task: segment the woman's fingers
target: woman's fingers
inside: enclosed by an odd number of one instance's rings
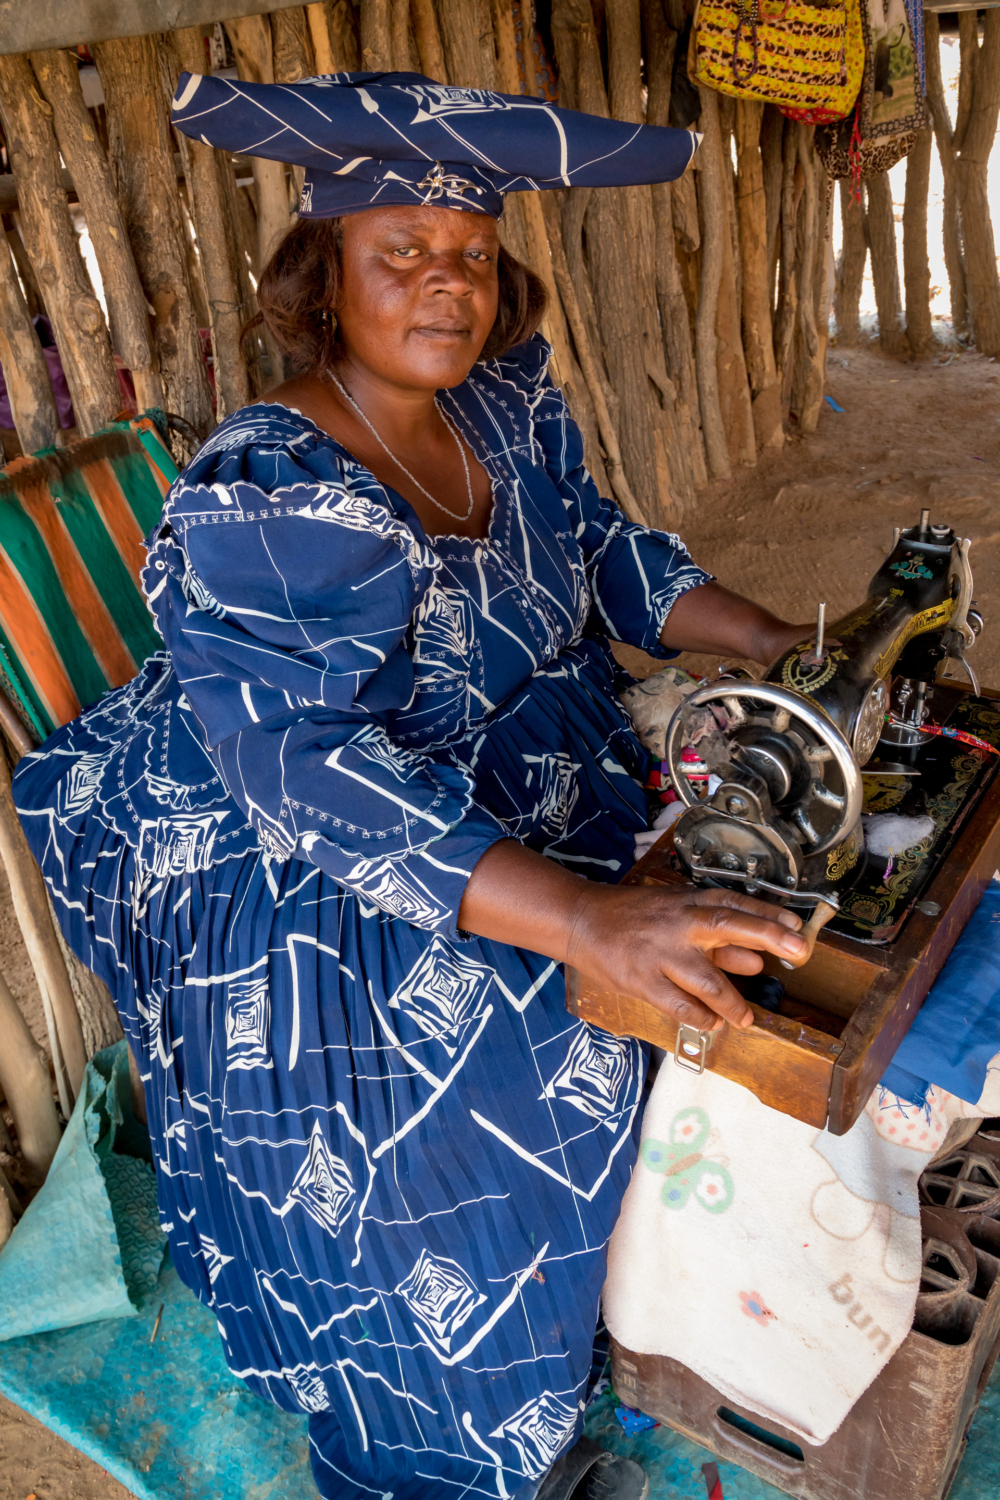
[[[763,967],[763,960],[758,953],[733,945],[727,945],[712,951],[712,961],[723,971],[743,975],[755,975],[760,973]]]
[[[662,981],[652,986],[647,996],[648,1002],[673,1018],[681,1025],[686,1025],[702,1031],[714,1031],[720,1029],[724,1023],[719,1015],[664,976]]]
[[[747,1003],[716,965],[696,947],[689,947],[686,951],[682,949],[664,968],[665,977],[689,996],[700,1001],[717,1015],[741,1028],[752,1023],[752,1013]]]
[[[802,925],[802,919],[793,911],[738,892],[720,888],[701,888],[689,893],[689,903],[699,906],[723,906],[777,923],[798,932]]]
[[[698,905],[692,913],[691,941],[706,951],[732,946],[770,952],[777,957],[801,958],[808,946],[800,935],[769,915],[766,920],[741,908],[735,908],[727,904]]]

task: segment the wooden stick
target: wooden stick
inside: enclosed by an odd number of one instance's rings
[[[935,347],[930,307],[930,273],[927,226],[930,173],[933,145],[932,130],[928,128],[918,134],[914,147],[907,159],[903,219],[903,246],[906,335],[911,355],[916,359],[928,359]]]
[[[838,344],[846,346],[856,345],[860,340],[860,323],[859,306],[868,251],[864,222],[864,198],[859,202],[855,199],[853,185],[846,177],[839,182],[839,197],[841,213],[842,247],[838,262],[834,309]]]
[[[0,974],[0,1087],[13,1115],[19,1143],[26,1163],[33,1174],[43,1180],[60,1141],[60,1129],[47,1068],[20,1010],[4,979]]]
[[[904,329],[898,267],[898,253],[891,187],[887,173],[883,172],[867,178],[867,223],[872,275],[879,325],[879,342],[883,352],[899,357],[908,351]]]
[[[184,227],[156,40],[151,37],[130,37],[95,44],[94,55],[104,90],[111,159],[120,203],[145,296],[153,311],[154,339],[166,408],[186,419],[203,438],[213,425],[210,387],[204,365],[192,293],[187,274]]]
[[[729,478],[731,470],[720,402],[717,357],[716,315],[723,272],[723,236],[725,232],[725,205],[721,175],[721,139],[717,93],[699,85],[702,110],[700,122],[704,137],[699,153],[701,161],[698,182],[702,248],[701,280],[696,323],[696,358],[699,398],[708,472],[711,478]]]
[[[35,748],[35,742],[22,721],[14,706],[4,692],[0,689],[0,729],[7,738],[9,744],[12,765],[16,765],[22,755],[27,754]]]
[[[447,75],[442,44],[435,11],[434,0],[411,0],[411,12],[421,72],[426,76],[443,81]]]
[[[961,238],[956,173],[956,146],[943,84],[940,54],[940,24],[937,12],[927,11],[925,15],[925,49],[927,73],[927,98],[932,116],[935,136],[944,184],[943,207],[943,250],[949,283],[951,319],[954,332],[959,335],[968,329],[968,296]]]
[[[360,15],[361,70],[374,72],[389,71],[392,67],[391,26],[391,0],[361,0]]]
[[[675,194],[683,182],[690,186],[696,233],[697,215],[692,172],[688,171],[679,183],[652,184],[651,191],[655,236],[655,279],[666,370],[677,390],[677,416],[690,487],[696,490],[705,484],[707,475],[698,408],[697,381],[688,306],[681,280],[673,222]],[[646,112],[647,124],[668,125],[677,34],[667,26],[660,0],[643,0],[643,36],[648,86]]]
[[[12,211],[2,214],[2,221],[18,275],[23,287],[29,317],[33,318],[44,313],[44,305],[34,268],[25,248],[15,215]]]
[[[305,8],[315,58],[317,75],[323,75],[337,71],[332,50],[326,8],[321,0],[316,3],[308,4]]]
[[[0,1168],[0,1224],[0,1250],[5,1245],[14,1229],[15,1221],[10,1198],[13,1192],[5,1173]]]
[[[780,394],[774,355],[767,254],[767,215],[760,141],[764,105],[758,101],[736,100],[735,129],[737,152],[737,210],[742,268],[742,339],[753,405],[752,412],[757,448],[781,448],[784,443]]]
[[[47,365],[24,299],[5,235],[0,234],[0,354],[15,427],[24,455],[30,455],[41,449],[55,445],[60,430],[56,405]]]
[[[774,324],[775,362],[784,392],[791,379],[791,347],[796,323],[798,291],[797,260],[798,239],[796,229],[799,204],[804,186],[798,156],[798,124],[786,121],[783,142],[780,240],[780,274],[778,299]]]
[[[0,110],[12,168],[17,182],[21,220],[27,251],[34,263],[73,402],[80,434],[89,435],[108,422],[120,408],[120,396],[107,327],[84,265],[61,183],[59,152],[51,121],[51,109],[38,92],[37,81],[26,56],[0,56]]]
[[[395,71],[420,71],[415,56],[411,50],[412,45],[409,0],[391,0],[391,18],[390,23],[392,66]]]
[[[218,421],[247,403],[259,390],[259,368],[255,359],[252,371],[247,368],[240,348],[240,330],[255,308],[240,230],[232,156],[196,140],[180,137],[187,167],[189,190],[209,308],[213,347]],[[202,43],[201,27],[195,26],[169,34],[175,77],[181,70],[194,71],[199,62]]]
[[[811,128],[801,125],[799,129],[798,152],[805,185],[799,266],[798,327],[797,353],[793,377],[792,404],[797,414],[799,430],[808,433],[816,430],[823,393],[823,365],[825,354],[825,343],[821,346],[817,325],[817,280],[822,272],[822,260],[817,265],[817,249],[825,245],[825,237],[820,228],[826,217],[821,214],[821,200],[817,179],[817,168],[821,165],[813,149]]]
[[[6,756],[0,753],[0,854],[8,877],[14,909],[35,972],[44,1007],[61,1106],[67,1119],[82,1081],[86,1060],[82,1030],[65,964],[60,953],[41,872],[27,844],[12,800],[10,772]]]
[[[303,7],[292,7],[271,12],[273,70],[275,83],[296,83],[317,73],[308,21]],[[295,190],[294,197],[296,213],[301,199],[306,168],[292,164],[290,171]]]
[[[113,346],[132,372],[139,411],[163,406],[164,398],[150,337],[148,308],[115,190],[111,169],[84,100],[76,60],[65,50],[32,53],[31,61],[41,90],[52,110],[61,153],[71,174],[101,272]]]
[[[336,71],[356,71],[360,69],[360,41],[357,11],[351,0],[327,0],[326,6],[332,53]],[[429,75],[436,78],[444,76],[442,72]]]
[[[439,25],[449,83],[463,87],[493,89],[497,87],[489,0],[436,0],[435,7]]]
[[[252,164],[257,193],[258,254],[259,267],[263,270],[276,244],[288,229],[290,223],[284,164],[255,157]],[[235,53],[239,78],[244,81],[274,83],[271,32],[267,17],[256,15],[227,19],[224,23]],[[280,367],[274,373],[276,380],[281,374]]]

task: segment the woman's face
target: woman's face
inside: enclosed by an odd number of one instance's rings
[[[350,363],[362,366],[381,379],[403,387],[433,390],[457,386],[465,379],[479,355],[496,318],[498,298],[497,260],[500,241],[495,220],[485,215],[431,206],[373,208],[343,220],[341,301],[336,311],[341,339]]]

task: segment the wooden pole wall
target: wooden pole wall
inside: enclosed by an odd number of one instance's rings
[[[539,273],[550,297],[543,330],[554,348],[552,369],[581,425],[589,467],[629,514],[660,525],[678,520],[708,478],[724,478],[784,441],[785,429],[812,430],[821,410],[831,277],[826,235],[827,182],[808,127],[785,119],[775,108],[702,91],[696,128],[706,137],[689,171],[673,185],[512,195],[500,225],[504,244]],[[242,363],[238,331],[255,306],[252,284],[292,215],[303,172],[257,159],[239,170],[254,183],[237,188],[231,158],[171,134],[162,85],[208,64],[204,26],[166,36],[105,41],[94,48],[104,88],[110,151],[105,154],[68,51],[0,60],[0,105],[20,195],[18,223],[4,219],[29,314],[40,296],[54,327],[83,432],[105,423],[119,405],[110,346],[132,371],[140,406],[165,404],[203,433],[285,370],[273,346],[265,374]],[[509,0],[315,0],[309,4],[224,21],[241,79],[290,83],[317,71],[416,68],[451,85],[515,92],[535,87],[530,5],[523,4],[520,60]],[[992,227],[984,207],[985,158],[1000,109],[1000,14],[980,33],[971,12],[960,26],[962,73],[957,120],[951,122],[943,99],[936,16],[927,15],[928,91],[946,185],[945,251],[957,328],[971,328],[984,347],[1000,337],[1000,286],[991,270]],[[640,123],[673,124],[675,64],[691,0],[551,0],[546,38],[559,72],[559,103]],[[936,347],[927,286],[926,207],[930,138],[924,135],[907,168],[903,288],[896,271],[897,235],[887,179],[868,181],[861,209],[840,192],[844,247],[833,288],[840,339],[857,341],[860,283],[869,254],[879,302],[881,347],[891,354],[924,358]],[[15,297],[6,261],[0,275],[10,328],[5,349],[19,424],[30,443],[55,436],[38,360],[27,355],[24,297]],[[60,150],[87,223],[104,284],[110,329],[86,278],[58,175]],[[213,407],[201,358],[198,321],[210,327],[217,389]]]

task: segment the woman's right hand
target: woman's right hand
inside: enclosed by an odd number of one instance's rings
[[[739,893],[719,889],[591,886],[583,896],[567,949],[567,961],[606,988],[637,997],[674,1017],[679,1022],[705,1031],[718,1030],[726,1020],[738,1027],[749,1027],[754,1019],[750,1007],[722,971],[746,975],[761,972],[763,951],[785,958],[800,958],[806,944],[796,933],[803,923],[794,913]]]
[[[473,869],[459,912],[459,927],[487,938],[512,944],[573,965],[606,989],[638,997],[687,1025],[713,1031],[727,1021],[741,1028],[752,1024],[752,1010],[722,971],[746,975],[761,972],[763,951],[784,958],[801,958],[805,945],[797,933],[802,921],[790,911],[738,893],[714,889],[611,886],[589,882],[513,840],[504,840],[489,848]]]

